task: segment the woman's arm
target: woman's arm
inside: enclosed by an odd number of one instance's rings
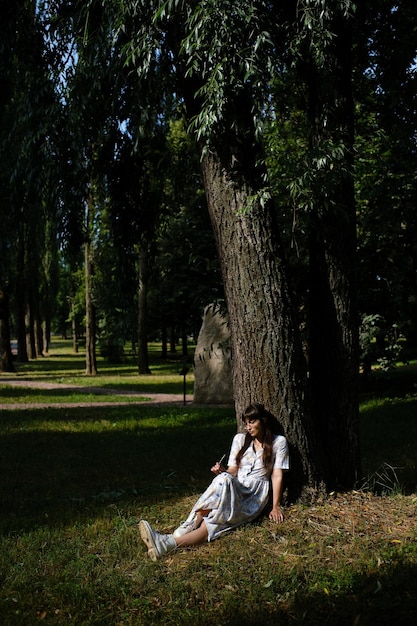
[[[242,447],[245,436],[244,434],[236,434],[233,439],[230,453],[228,463],[227,469],[218,462],[211,468],[212,472],[217,475],[223,472],[227,472],[233,476],[237,476],[238,471],[238,467],[235,465],[236,461],[236,456],[238,452]]]
[[[283,489],[283,479],[284,473],[282,469],[276,468],[272,472],[271,476],[272,490],[272,509],[269,515],[270,519],[276,522],[282,522],[284,518],[283,513],[280,507]]]

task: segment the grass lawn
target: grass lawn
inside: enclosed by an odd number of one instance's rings
[[[284,524],[275,525],[265,519],[235,531],[210,545],[176,552],[155,563],[148,559],[136,527],[141,517],[167,533],[182,521],[198,495],[211,479],[209,468],[227,449],[236,428],[232,409],[141,405],[77,407],[75,396],[50,390],[48,397],[57,399],[57,407],[38,409],[29,388],[11,390],[7,385],[8,375],[0,377],[0,396],[11,402],[26,396],[34,407],[0,411],[0,623],[6,625],[58,624],[123,626],[146,625],[223,625],[232,626],[309,624],[351,626],[397,626],[414,624],[417,616],[417,489],[416,448],[417,368],[413,364],[382,382],[372,382],[362,391],[361,428],[364,475],[359,482],[368,489],[333,495],[309,508],[297,504],[287,509]],[[124,364],[120,370],[101,362],[97,379],[84,377],[82,356],[70,357],[61,345],[57,354],[19,369],[15,378],[60,381],[84,388],[107,387],[116,401],[117,391],[137,394],[176,388],[182,394],[182,379],[178,374],[178,357],[163,364],[154,352],[152,382],[136,375],[134,363]],[[59,408],[59,401],[74,397],[74,407]]]

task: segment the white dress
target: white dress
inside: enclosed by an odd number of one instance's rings
[[[188,516],[187,521],[192,521],[198,510],[211,510],[204,518],[208,533],[208,541],[212,541],[228,530],[253,520],[259,515],[268,502],[271,472],[266,471],[262,460],[263,448],[255,452],[252,444],[245,452],[241,460],[236,478],[225,472],[216,476],[206,490],[199,498]],[[278,468],[284,470],[289,470],[288,444],[284,436],[278,435],[273,442],[273,469]],[[237,466],[236,455],[242,447],[245,439],[245,434],[236,434],[233,440],[228,463],[229,467]]]

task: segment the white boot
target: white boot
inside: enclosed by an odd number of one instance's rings
[[[162,534],[153,530],[148,522],[144,520],[140,520],[139,527],[141,537],[148,549],[148,555],[154,562],[160,557],[176,549],[177,545],[174,536],[169,534]]]

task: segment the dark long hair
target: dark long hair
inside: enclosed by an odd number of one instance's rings
[[[246,408],[242,416],[242,421],[249,419],[259,419],[262,423],[264,427],[263,452],[263,462],[265,467],[268,472],[272,472],[273,462],[273,456],[272,452],[273,448],[273,441],[276,435],[281,434],[282,430],[278,421],[273,414],[266,410],[262,404],[257,403],[253,403]],[[252,442],[252,437],[248,432],[245,437],[244,443],[241,449],[236,456],[237,465],[239,466],[244,453],[248,449]]]

